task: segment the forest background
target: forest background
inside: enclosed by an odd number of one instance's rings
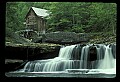
[[[67,32],[84,33],[105,33],[116,34],[117,12],[117,5],[116,3],[112,3],[94,2],[7,2],[6,5],[6,37],[9,37],[11,33],[9,32],[15,32],[20,30],[24,30],[25,29],[25,25],[23,24],[25,21],[25,17],[27,13],[31,7],[36,7],[44,9],[49,10],[50,15],[47,19],[46,17],[47,23],[47,27],[46,32],[53,32],[60,31]],[[8,38],[7,39],[8,41]]]

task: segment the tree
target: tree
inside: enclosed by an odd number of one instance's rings
[[[116,18],[116,4],[112,3],[92,3],[92,4],[89,8],[90,12],[90,16],[88,24],[86,27],[86,29],[90,29],[87,31],[96,32],[103,32],[101,31],[106,32],[107,32],[111,30],[112,30],[111,24],[115,23],[114,24],[115,28],[116,26],[116,22],[115,24],[116,20],[115,22]]]
[[[79,33],[82,32],[104,32],[113,31],[115,34],[116,27],[117,5],[114,3],[104,3],[86,2],[7,2],[6,7],[6,27],[9,28],[10,28],[15,31],[19,30],[24,29],[25,25],[22,23],[25,22],[25,17],[29,9],[34,6],[35,7],[46,9],[52,12],[47,20],[47,30],[51,32],[52,31],[70,31]]]
[[[6,27],[9,28],[10,28],[15,31],[16,30],[16,26],[17,28],[18,26],[15,21],[17,20],[17,16],[16,13],[17,9],[18,8],[14,7],[18,5],[14,2],[15,3],[11,2],[7,2],[6,5]]]

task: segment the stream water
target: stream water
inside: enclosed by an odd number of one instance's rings
[[[107,78],[114,78],[116,75],[116,44],[105,45],[103,44],[98,44],[92,45],[94,44],[85,45],[78,44],[74,45],[66,46],[61,46],[58,57],[56,57],[52,59],[40,60],[36,60],[27,62],[23,69],[18,70],[13,72],[6,73],[6,76],[15,77],[15,76],[18,77],[85,77],[83,78],[87,77],[98,78],[102,77]],[[91,53],[91,48],[95,47],[96,53]]]

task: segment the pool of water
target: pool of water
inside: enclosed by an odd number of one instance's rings
[[[55,73],[51,72],[8,72],[4,74],[6,75],[4,76],[9,77],[52,77],[56,78],[54,77],[67,78],[115,78],[116,76],[116,74],[112,74],[98,73],[82,73],[76,72],[78,73],[74,73],[70,72],[72,73],[62,72],[53,72]]]

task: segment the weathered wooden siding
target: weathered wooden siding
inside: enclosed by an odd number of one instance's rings
[[[38,30],[37,27],[38,29],[37,22],[37,18],[36,20],[37,16],[35,14],[33,10],[29,10],[31,11],[29,12],[27,17],[26,20],[27,27],[28,29],[32,29],[36,31]]]
[[[28,29],[33,29],[33,30],[38,32],[41,33],[45,33],[45,25],[46,27],[44,19],[40,17],[36,16],[36,15],[32,9],[31,9],[28,14],[26,18],[26,25]]]
[[[44,19],[40,18],[38,18],[38,32],[43,33],[45,32],[45,26],[44,23],[45,25]]]
[[[38,26],[38,32],[40,32],[40,22],[39,18],[37,18]]]

